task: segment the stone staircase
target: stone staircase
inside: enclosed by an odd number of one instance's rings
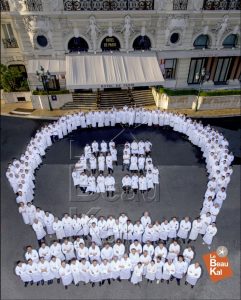
[[[116,108],[121,108],[125,105],[129,106],[133,105],[132,98],[132,96],[130,90],[120,90],[116,91],[114,90],[112,91],[103,91],[99,92],[99,97],[98,108],[101,109],[109,109],[113,107],[113,106]]]
[[[137,107],[150,106],[155,106],[155,102],[153,97],[151,89],[142,89],[138,90],[132,90],[132,95],[134,103]]]
[[[130,89],[126,90],[116,90],[98,91],[93,93],[89,92],[85,92],[75,93],[72,94],[73,98],[73,102],[69,102],[65,104],[60,108],[63,110],[94,110],[101,109],[105,110],[107,109],[111,109],[113,106],[117,108],[121,108],[125,105],[130,106],[144,107],[145,106],[155,106],[155,102],[152,94],[151,89],[139,89],[133,90]]]
[[[74,93],[72,94],[73,100],[73,102],[69,102],[65,104],[60,108],[63,110],[69,110],[73,109],[88,110],[96,110],[97,108],[97,93],[87,92],[83,92],[79,93]]]

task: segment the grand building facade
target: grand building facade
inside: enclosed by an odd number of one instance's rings
[[[51,81],[48,86],[53,89],[66,89],[75,90],[74,86],[69,86],[66,80],[66,61],[67,57],[113,55],[136,55],[140,57],[150,54],[155,56],[163,77],[162,86],[170,88],[196,88],[200,81],[200,74],[204,68],[207,75],[207,79],[204,84],[205,88],[210,89],[229,88],[227,89],[239,88],[241,77],[240,39],[240,0],[235,0],[120,0],[0,0],[2,13],[1,28],[1,61],[9,67],[16,67],[27,74],[30,90],[43,89],[42,85],[35,73],[42,65],[51,72]],[[83,64],[78,66],[73,64],[70,68],[80,68],[80,74],[86,72]],[[141,63],[143,68],[148,65],[148,61]],[[115,87],[111,85],[100,88]],[[98,69],[93,71],[98,73]],[[76,86],[76,90],[81,87]]]

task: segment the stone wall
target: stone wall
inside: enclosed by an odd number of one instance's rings
[[[204,110],[221,109],[240,108],[241,106],[241,95],[228,95],[226,96],[221,96],[199,97],[198,110]]]
[[[153,96],[157,107],[161,109],[192,109],[195,107],[195,103],[198,97],[194,95],[180,96],[169,96],[165,93],[159,94],[154,87],[152,91]],[[198,103],[198,110],[204,110],[221,109],[240,108],[241,104],[241,95],[228,95],[226,96],[210,96],[204,97],[200,96]]]
[[[33,108],[36,109],[49,109],[49,106],[48,99],[47,95],[33,95],[31,96]],[[56,95],[57,99],[58,100],[52,100],[51,98],[51,94],[49,97],[53,109],[58,109],[68,102],[72,102],[73,101],[72,96],[72,94],[59,94],[61,95]]]
[[[25,98],[26,99],[22,101],[26,101],[30,102],[31,100],[31,92],[10,92],[12,93],[5,92],[1,90],[1,100],[4,100],[6,104],[7,103],[16,103],[21,101],[21,98]]]

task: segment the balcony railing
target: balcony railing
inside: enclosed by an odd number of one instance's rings
[[[0,0],[0,11],[2,12],[6,11],[10,11],[10,9],[9,4],[7,0]]]
[[[5,48],[18,48],[18,45],[16,40],[13,36],[13,38],[9,38],[5,39],[5,38],[2,39],[4,47]]]
[[[239,0],[205,0],[204,2],[203,9],[206,10],[240,10],[241,8],[241,1]]]
[[[135,10],[154,10],[154,0],[63,0],[64,4],[64,10],[67,11],[104,11]]]
[[[187,10],[188,2],[188,0],[174,0],[173,3],[173,10]]]
[[[40,0],[25,0],[24,2],[26,6],[26,10],[29,11],[42,11],[43,9],[42,5],[42,1]]]

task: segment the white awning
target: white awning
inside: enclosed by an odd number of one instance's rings
[[[65,60],[49,59],[36,59],[34,60],[29,60],[28,63],[27,68],[27,72],[30,74],[35,74],[37,70],[39,71],[41,66],[43,66],[46,72],[47,70],[50,72],[56,74],[60,73],[65,74],[66,70],[66,62]]]
[[[160,85],[164,80],[155,53],[132,53],[126,54],[122,53],[106,54],[103,53],[99,54],[90,54],[68,55],[66,57],[66,88],[73,89],[121,87],[144,86]]]

